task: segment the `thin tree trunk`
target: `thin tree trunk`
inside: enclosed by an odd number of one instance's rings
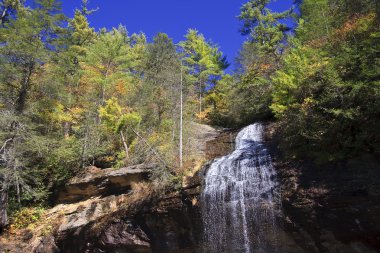
[[[4,22],[7,15],[8,9],[8,7],[6,7],[3,11],[1,16],[0,19],[0,26],[3,25]]]
[[[18,95],[16,107],[16,111],[19,113],[21,113],[24,111],[25,107],[26,99],[27,99],[27,95],[30,85],[30,79],[33,71],[34,65],[33,63],[30,63],[30,66],[28,67],[28,71],[22,83],[21,88]]]
[[[5,227],[8,223],[7,211],[8,201],[8,193],[6,189],[2,189],[1,191],[0,189],[0,230],[1,232],[1,228]]]
[[[13,167],[15,175],[16,183],[16,194],[18,203],[21,204],[21,200],[20,193],[21,195],[20,189],[19,174],[18,176],[17,169],[18,162],[17,157],[15,160],[14,167]]]
[[[136,131],[132,128],[131,129],[144,143],[154,154],[163,165],[167,168],[169,168],[166,163],[157,152],[141,135]]]
[[[181,75],[180,100],[180,129],[179,148],[179,152],[180,168],[184,167],[183,166],[183,73],[182,60],[181,63]]]
[[[66,121],[62,123],[63,125],[64,138],[66,139],[70,137],[71,127],[71,123],[67,121]]]
[[[325,15],[325,13],[323,7],[321,7],[322,15],[324,19],[325,27],[327,35],[328,37],[330,33],[329,30],[327,22]]]
[[[17,200],[20,205],[21,203],[21,201],[20,192],[21,194],[20,189],[19,178],[20,177],[16,176],[16,188]]]
[[[86,127],[84,141],[82,152],[81,159],[82,157],[82,163],[81,167],[85,167],[84,166],[86,162],[85,154],[87,153],[87,149],[88,135],[88,127],[86,123]]]
[[[202,83],[200,80],[199,87],[199,113],[203,112],[202,111]]]
[[[125,150],[126,156],[127,161],[129,161],[129,149],[127,144],[126,139],[124,136],[123,131],[120,131],[120,133],[122,140]]]

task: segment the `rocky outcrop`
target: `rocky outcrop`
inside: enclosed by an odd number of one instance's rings
[[[210,161],[218,157],[221,157],[232,152],[234,150],[235,144],[235,139],[238,132],[233,130],[225,130],[220,132],[220,134],[216,137],[206,142],[206,148],[205,152],[206,156],[206,160]]]
[[[279,179],[284,216],[283,221],[286,233],[301,247],[303,251],[289,251],[296,252],[317,253],[321,252],[332,253],[340,252],[349,253],[363,253],[380,252],[380,163],[374,156],[367,155],[338,164],[316,165],[310,162],[291,162],[279,156],[279,152],[272,152]],[[272,137],[273,128],[268,127],[268,138]]]
[[[184,191],[174,193],[160,197],[156,196],[142,197],[143,201],[137,199],[137,197],[132,195],[128,197],[122,195],[115,197],[112,201],[103,199],[101,203],[84,204],[90,207],[73,214],[67,213],[65,219],[59,227],[55,236],[58,248],[64,252],[70,253],[89,252],[132,252],[186,252],[189,248],[194,253],[194,246],[198,240],[199,224],[199,216],[197,212],[197,202],[192,202],[193,196]],[[104,209],[104,203],[108,203],[115,207],[114,209]]]
[[[187,183],[187,187],[178,191],[166,193],[152,191],[153,185],[148,182],[141,182],[132,187],[133,191],[122,192],[108,196],[98,196],[74,203],[59,204],[46,212],[40,222],[22,231],[17,235],[13,234],[8,239],[4,237],[0,238],[0,253],[11,252],[50,253],[56,252],[75,253],[81,253],[85,252],[98,253],[105,252],[109,253],[118,252],[142,253],[157,252],[196,252],[196,246],[199,242],[200,220],[197,197],[200,192],[200,178]],[[91,178],[109,178],[110,174],[114,176],[121,174],[120,170],[109,173],[100,173],[105,176],[84,174],[82,180],[72,180],[71,184],[78,182],[92,184]],[[97,171],[93,167],[86,172]],[[121,170],[128,173],[131,168]]]
[[[99,196],[108,196],[114,194],[126,193],[135,189],[136,185],[147,180],[151,169],[153,169],[158,166],[154,164],[145,164],[116,169],[111,168],[107,169],[101,169],[94,167],[90,167],[85,170],[84,173],[73,178],[61,189],[59,191],[56,203],[72,203],[88,199],[89,198]]]
[[[363,253],[380,252],[380,166],[373,157],[362,157],[355,162],[337,166],[329,166],[319,167],[309,164],[296,165],[292,164],[277,164],[282,187],[283,208],[286,216],[287,226],[307,252],[341,252],[350,253],[358,252]],[[354,163],[361,164],[355,167]]]
[[[147,179],[150,170],[154,169],[154,165],[141,165],[118,170],[108,169],[103,170],[91,167],[82,175],[72,179],[59,194],[59,205],[47,211],[40,223],[26,230],[9,240],[0,239],[0,252],[21,252],[50,253],[54,252],[77,253],[125,252],[132,253],[180,253],[201,252],[202,237],[202,227],[199,198],[204,175],[210,162],[202,169],[184,177],[181,188],[171,192],[155,192],[152,185]],[[304,162],[296,164],[284,161],[273,148],[274,163],[278,173],[283,212],[281,217],[283,228],[273,239],[281,242],[283,252],[300,253],[363,253],[380,252],[380,166],[377,158],[366,156],[337,165],[319,166]],[[202,144],[202,154],[210,160],[229,153],[233,147],[234,132],[223,131],[215,140],[215,132],[206,130],[199,136],[207,137],[210,142]],[[271,139],[273,129],[268,127],[267,136],[268,144],[274,143]]]
[[[120,169],[102,169],[94,167],[87,168],[83,173],[70,180],[65,186],[56,193],[56,201],[58,205],[47,211],[39,223],[18,233],[0,237],[0,253],[7,252],[21,252],[50,253],[55,252],[76,253],[127,252],[131,253],[160,252],[170,253],[181,252],[199,252],[198,247],[200,243],[201,229],[198,196],[200,192],[202,179],[196,169],[184,178],[183,187],[175,191],[163,192],[156,192],[153,183],[147,180],[151,171],[156,165],[148,165],[144,164]],[[206,142],[214,139],[220,133],[212,127],[193,123],[192,129],[196,133],[189,143],[197,153],[193,155],[203,162],[207,146]]]

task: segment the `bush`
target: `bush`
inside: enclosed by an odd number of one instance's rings
[[[14,229],[22,229],[28,227],[28,226],[37,222],[41,219],[45,211],[45,209],[38,207],[33,208],[29,207],[25,207],[14,213],[11,217],[11,228]]]

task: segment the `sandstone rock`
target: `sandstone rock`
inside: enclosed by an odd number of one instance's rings
[[[136,185],[147,180],[151,169],[153,169],[157,166],[154,164],[150,164],[148,165],[139,165],[118,169],[100,169],[93,167],[89,167],[83,175],[77,176],[70,180],[58,193],[57,203],[72,203],[88,199],[92,197],[101,196],[105,196],[113,194],[121,194],[135,189]]]

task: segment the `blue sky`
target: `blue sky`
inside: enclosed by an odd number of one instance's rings
[[[239,22],[236,18],[240,12],[240,7],[249,0],[90,0],[90,7],[93,8],[99,7],[99,10],[89,17],[90,24],[97,29],[104,27],[111,28],[120,24],[125,25],[130,33],[144,32],[150,41],[157,32],[166,32],[176,43],[184,39],[184,36],[189,28],[195,28],[205,35],[206,38],[210,39],[219,46],[221,51],[227,56],[230,63],[232,63],[238,52],[245,38],[239,34]],[[68,16],[72,18],[75,8],[80,6],[80,0],[62,0],[64,13]],[[282,11],[288,8],[292,5],[293,0],[278,0],[270,4],[270,8],[275,11]]]

